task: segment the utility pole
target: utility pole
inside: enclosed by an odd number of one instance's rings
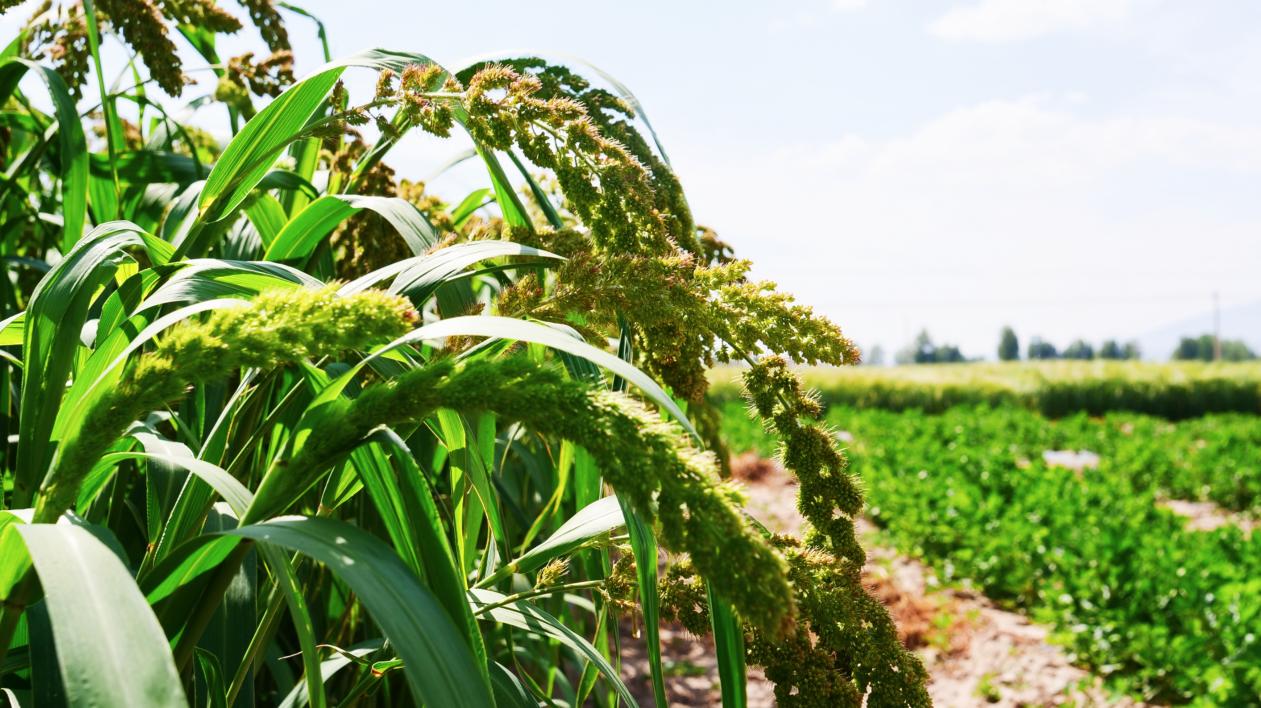
[[[1220,301],[1218,292],[1214,291],[1213,296],[1214,329],[1213,338],[1213,361],[1220,362],[1222,357],[1220,322]]]

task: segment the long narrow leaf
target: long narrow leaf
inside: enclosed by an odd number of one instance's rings
[[[143,243],[154,263],[165,263],[171,252],[170,246],[126,222],[110,222],[99,226],[81,240],[72,252],[41,280],[32,296],[25,322],[23,359],[24,373],[22,384],[17,462],[14,489],[15,506],[24,506],[30,501],[36,485],[41,481],[53,453],[51,434],[77,349],[80,345],[79,336],[96,288],[112,275],[112,269],[123,256],[123,248]]]
[[[67,524],[34,524],[19,527],[45,591],[68,702],[72,705],[98,706],[187,706],[186,700],[165,635],[136,584],[117,556],[83,527]]]
[[[744,635],[740,622],[729,605],[716,596],[710,584],[706,583],[707,594],[720,679],[723,708],[745,708],[747,704],[747,674],[745,660]]]
[[[57,119],[61,164],[61,172],[63,236],[59,246],[66,253],[82,238],[86,217],[89,169],[87,145],[76,105],[59,73],[25,58],[15,57],[0,62],[0,103],[7,103],[18,82],[27,71],[32,71],[45,85],[53,102]]]
[[[301,258],[310,254],[321,240],[333,232],[343,221],[365,209],[375,212],[393,226],[414,254],[422,253],[438,241],[438,232],[415,206],[401,198],[374,196],[337,194],[324,196],[311,203],[285,225],[268,245],[265,260],[279,260]]]
[[[660,643],[658,577],[658,546],[651,526],[633,509],[619,498],[622,510],[626,518],[633,554],[635,558],[639,598],[644,624],[644,637],[648,652],[649,666],[655,700],[658,706],[669,705],[666,700]]]
[[[368,533],[346,523],[324,518],[283,517],[228,532],[303,553],[323,562],[352,589],[403,659],[410,686],[417,700],[432,706],[492,706],[490,689],[455,625],[438,602],[386,545]]]
[[[270,170],[276,159],[287,146],[302,135],[302,130],[318,109],[344,70],[351,66],[393,70],[400,73],[408,65],[429,63],[424,55],[372,50],[327,64],[289,88],[251,119],[227,146],[207,180],[199,201],[199,211],[204,222],[213,222],[233,212]]]
[[[624,510],[620,507],[616,497],[609,496],[586,506],[571,517],[550,537],[503,567],[478,585],[490,585],[514,572],[523,573],[536,569],[554,558],[568,554],[597,538],[625,525]]]
[[[521,600],[499,605],[509,599],[502,594],[488,589],[474,589],[469,592],[470,602],[479,614],[485,614],[495,621],[522,629],[539,632],[555,639],[576,651],[597,667],[614,688],[622,699],[632,706],[638,705],[634,698],[613,668],[599,651],[586,640],[553,616],[527,601]]]

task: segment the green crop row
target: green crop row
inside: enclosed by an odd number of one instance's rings
[[[1098,415],[1113,411],[1139,412],[1177,420],[1218,412],[1261,413],[1261,366],[1251,363],[1236,364],[1109,362],[1077,362],[922,365],[917,366],[802,369],[803,380],[817,390],[826,405],[895,410],[917,409],[937,413],[962,404],[1019,405],[1056,418],[1080,412]],[[739,398],[739,368],[717,370],[711,395],[720,402]]]
[[[1100,473],[1124,477],[1137,490],[1154,492],[1169,498],[1213,502],[1229,510],[1254,513],[1261,510],[1261,417],[1236,414],[1219,414],[1173,423],[1149,416],[1129,414],[1111,414],[1097,420],[1080,414],[1048,426],[1052,436],[1046,442],[1054,449],[1087,449],[1100,455]]]
[[[1027,609],[1037,618],[1055,625],[1080,659],[1152,698],[1174,701],[1199,700],[1217,704],[1243,704],[1261,694],[1261,536],[1247,537],[1234,526],[1211,532],[1185,531],[1184,520],[1158,507],[1154,491],[1137,490],[1131,482],[1142,470],[1114,475],[1114,463],[1081,472],[1046,466],[1037,456],[1031,459],[1009,441],[1028,439],[1030,420],[1000,411],[958,410],[937,417],[879,412],[851,416],[857,443],[853,461],[869,486],[871,513],[900,547],[929,559],[947,579],[971,579],[991,597]]]
[[[1261,513],[1261,417],[1238,414],[1215,414],[1174,423],[1156,417],[1129,413],[1111,413],[1101,418],[1078,414],[1051,422],[1035,412],[1002,406],[985,414],[1003,417],[1010,436],[1003,442],[1022,460],[1037,458],[1046,450],[1084,450],[1100,455],[1100,473],[1125,478],[1136,491],[1149,491],[1166,498],[1213,502],[1230,511]],[[723,405],[722,432],[732,451],[753,451],[768,457],[776,453],[777,438],[763,431],[760,423],[749,417],[741,404],[730,402]],[[876,412],[855,416],[851,409],[832,408],[828,422],[843,428]]]
[[[954,408],[941,415],[831,409],[828,421],[854,435],[849,456],[868,488],[868,512],[900,550],[925,559],[948,581],[971,583],[990,597],[1054,626],[1073,653],[1120,688],[1173,704],[1198,701],[1208,705],[1245,705],[1261,694],[1261,533],[1248,537],[1235,526],[1204,533],[1184,529],[1185,520],[1158,506],[1161,496],[1209,498],[1255,508],[1261,473],[1256,443],[1261,437],[1261,418],[1234,415],[1212,416],[1176,424],[1145,416],[1114,415],[1102,420],[1079,416],[1055,422],[1019,408]],[[774,446],[737,404],[728,404],[723,426],[734,449],[769,453]],[[1047,449],[1087,449],[1100,453],[1099,467],[1075,471],[1046,465],[1040,454]]]

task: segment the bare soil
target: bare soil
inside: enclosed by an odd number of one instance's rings
[[[1194,531],[1210,531],[1231,525],[1238,526],[1248,535],[1261,524],[1261,520],[1226,510],[1211,502],[1205,502],[1171,499],[1159,501],[1159,505],[1186,519],[1186,529]]]
[[[964,589],[943,587],[929,568],[880,544],[874,527],[865,520],[859,525],[869,557],[863,575],[869,590],[889,608],[905,645],[919,654],[930,674],[930,693],[936,706],[1129,706],[1140,705],[1127,698],[1110,696],[1091,673],[1074,665],[1064,649],[1049,642],[1047,629],[1016,613],[997,608],[981,594]],[[721,706],[712,642],[694,637],[679,627],[662,628],[662,644],[669,703],[680,706]],[[748,453],[732,460],[733,477],[744,482],[750,500],[749,511],[772,531],[800,534],[804,522],[796,510],[796,481],[776,463]],[[623,645],[623,677],[644,706],[654,705],[644,645],[627,625]],[[748,697],[750,706],[775,706],[773,687],[759,670],[750,667]]]

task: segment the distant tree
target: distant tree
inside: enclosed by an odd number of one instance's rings
[[[954,363],[967,361],[956,345],[936,345],[926,330],[922,330],[911,344],[899,351],[895,356],[895,362],[899,364]]]
[[[911,344],[898,351],[894,358],[897,364],[915,364],[932,362],[935,355],[935,347],[930,336],[926,330],[921,330]]]
[[[1212,359],[1212,343],[1210,334],[1202,337],[1184,337],[1180,339],[1179,343],[1172,356],[1173,360],[1181,360],[1185,361],[1200,360],[1208,361]],[[1203,346],[1205,338],[1207,341],[1207,347]]]
[[[1031,360],[1052,360],[1060,357],[1054,345],[1041,339],[1040,337],[1035,337],[1031,339],[1027,349],[1027,358]]]
[[[934,351],[934,361],[937,363],[961,363],[967,360],[958,347],[954,345],[942,345]]]
[[[881,366],[885,364],[885,353],[883,348],[879,345],[873,345],[870,350],[866,352],[862,358],[862,363],[866,365]]]
[[[1256,353],[1241,340],[1224,340],[1222,343],[1222,359],[1226,361],[1241,361],[1254,360],[1258,358]]]
[[[1001,361],[1013,361],[1019,359],[1019,343],[1016,335],[1013,329],[1009,326],[1005,326],[1002,330],[1000,336],[1000,341],[998,347],[998,356]]]
[[[1212,334],[1204,334],[1198,337],[1183,337],[1173,354],[1173,359],[1190,361],[1194,360],[1207,361],[1212,361],[1214,357],[1214,342]],[[1221,358],[1225,361],[1238,361],[1253,360],[1258,357],[1243,340],[1221,340]]]
[[[1098,357],[1102,359],[1115,360],[1135,360],[1140,358],[1140,351],[1137,342],[1132,341],[1124,343],[1123,345],[1114,339],[1109,339],[1102,344],[1098,352]]]
[[[1077,339],[1070,344],[1063,352],[1061,356],[1065,359],[1088,360],[1094,359],[1095,355],[1093,346],[1081,339]]]

